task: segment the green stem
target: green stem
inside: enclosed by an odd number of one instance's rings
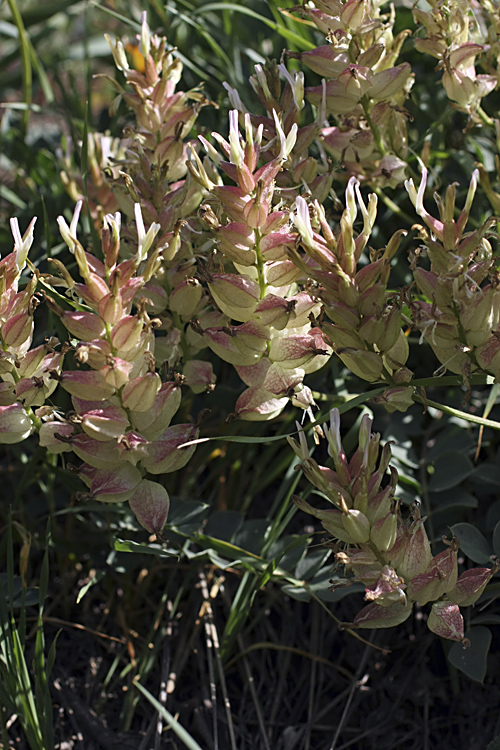
[[[378,127],[373,121],[370,114],[369,103],[369,99],[367,95],[364,95],[361,99],[361,103],[363,108],[365,117],[372,133],[377,149],[382,156],[386,155],[386,150],[381,137],[380,131]]]
[[[425,406],[430,406],[437,409],[442,412],[466,421],[470,422],[497,430],[500,430],[500,422],[498,422],[467,413],[449,406],[427,399],[422,398],[419,394],[415,393],[412,398],[417,402]]]
[[[174,326],[178,329],[180,336],[180,340],[183,358],[185,362],[189,361],[191,358],[191,352],[190,347],[187,341],[185,327],[182,322],[179,314],[170,310],[170,314],[171,314],[174,320]]]
[[[30,45],[28,36],[25,29],[23,21],[15,0],[7,0],[9,6],[16,26],[18,31],[22,69],[23,95],[24,101],[27,106],[23,115],[23,124],[24,134],[25,136],[29,125],[30,106],[32,103],[32,72],[30,56]]]
[[[476,110],[476,114],[479,116],[483,123],[490,126],[494,126],[495,122],[493,118],[489,117],[479,105]]]
[[[260,247],[260,243],[261,235],[258,229],[256,229],[255,232],[256,241],[255,250],[257,258],[256,265],[258,276],[258,280],[260,291],[260,301],[265,297],[267,285],[265,278],[264,267],[264,262],[261,251]]]

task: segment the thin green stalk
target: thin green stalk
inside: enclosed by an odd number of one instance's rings
[[[24,137],[26,137],[30,115],[30,106],[32,103],[32,74],[29,38],[25,29],[22,17],[17,6],[16,0],[7,0],[9,6],[16,26],[18,31],[19,39],[22,70],[23,94],[24,101],[27,106],[24,110],[23,117],[23,123]]]

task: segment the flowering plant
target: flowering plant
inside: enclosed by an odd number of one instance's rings
[[[34,237],[35,218],[22,236],[16,219],[11,222],[15,249],[1,260],[0,443],[15,444],[38,432],[40,445],[54,455],[72,452],[83,462],[76,470],[87,490],[77,497],[111,503],[127,502],[144,528],[159,537],[167,521],[170,500],[163,476],[185,468],[196,448],[201,420],[170,424],[184,404],[181,388],[209,397],[224,363],[233,366],[242,384],[235,401],[226,410],[227,419],[268,422],[297,406],[314,423],[318,400],[335,400],[339,394],[315,392],[307,379],[329,364],[344,377],[379,385],[361,399],[404,413],[416,402],[434,406],[419,386],[432,385],[448,370],[470,395],[473,383],[500,379],[499,269],[494,250],[498,217],[486,215],[478,222],[473,209],[480,188],[495,211],[500,202],[484,163],[474,168],[462,211],[456,211],[456,184],[448,186],[444,200],[436,193],[439,219],[424,207],[432,167],[430,147],[423,146],[416,173],[409,99],[416,76],[402,56],[411,30],[393,33],[397,16],[377,0],[317,1],[292,10],[324,36],[321,44],[303,52],[287,51],[281,61],[258,62],[249,81],[261,109],[252,112],[237,89],[226,83],[229,124],[209,133],[200,122],[209,102],[201,87],[182,91],[182,63],[163,37],[152,33],[143,13],[138,54],[132,61],[122,40],[108,40],[119,76],[112,113],[124,102],[132,119],[119,139],[93,132],[85,142],[88,164],[86,180],[77,172],[71,147],[61,156],[63,183],[76,204],[71,220],[57,218],[69,261],[51,258],[50,272],[42,273],[27,260]],[[340,438],[339,411],[333,410],[325,432],[334,469],[318,465],[309,455],[303,426],[291,442],[305,476],[333,507],[321,510],[295,495],[295,505],[313,515],[339,544],[337,558],[353,581],[364,585],[367,605],[355,618],[351,628],[388,627],[406,621],[416,605],[432,604],[428,627],[443,637],[466,642],[460,607],[475,602],[497,571],[497,565],[458,572],[459,537],[446,537],[444,550],[434,555],[417,504],[403,512],[388,443],[382,448],[368,418],[362,418],[358,448],[348,463]],[[486,2],[473,21],[459,1],[412,12],[420,31],[414,50],[438,59],[445,93],[454,109],[466,116],[465,131],[494,125],[482,102],[496,89],[498,41],[488,39],[488,23],[498,24],[497,11]],[[45,341],[33,347],[36,308],[44,302],[57,322]],[[431,378],[420,378],[409,343],[429,344],[435,359]],[[80,214],[84,206],[99,243],[78,240]],[[394,269],[404,242],[410,253],[402,284],[395,281]],[[380,204],[392,210],[390,232],[381,229]],[[397,192],[409,198],[409,219],[393,200]],[[70,409],[57,406],[56,387],[72,397]],[[322,80],[308,87],[301,65]],[[478,422],[473,413],[449,409],[456,416]],[[489,73],[475,72],[480,63]]]

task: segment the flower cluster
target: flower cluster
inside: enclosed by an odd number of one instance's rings
[[[30,435],[40,423],[32,408],[41,407],[57,386],[50,374],[60,372],[65,352],[56,352],[54,339],[31,350],[34,326],[33,315],[40,300],[36,293],[38,278],[34,274],[24,288],[19,291],[19,279],[26,265],[28,253],[33,242],[34,218],[22,238],[17,219],[11,219],[11,226],[14,242],[14,250],[0,261],[0,331],[2,346],[0,354],[0,443],[7,444],[20,442]]]
[[[288,53],[291,57],[298,57],[309,68],[324,78],[321,86],[305,88],[306,97],[314,106],[320,106],[323,95],[326,100],[326,113],[333,116],[336,124],[322,129],[322,142],[327,151],[342,162],[348,175],[394,187],[401,183],[405,175],[407,145],[406,122],[407,115],[403,106],[413,82],[410,64],[396,64],[403,42],[410,33],[407,29],[393,37],[394,14],[381,15],[380,8],[384,3],[379,0],[351,0],[343,4],[339,0],[303,5],[300,11],[326,35],[327,44],[302,54]]]
[[[69,311],[45,294],[45,300],[67,330],[70,340],[58,353],[56,338],[30,350],[33,327],[33,311],[38,301],[34,291],[38,280],[35,275],[22,292],[17,291],[19,277],[33,238],[33,221],[22,239],[16,221],[12,225],[16,248],[0,263],[4,289],[2,295],[2,378],[0,416],[0,443],[20,442],[37,427],[41,445],[54,453],[72,451],[84,462],[78,472],[90,491],[84,496],[107,502],[128,501],[143,526],[153,533],[160,533],[166,519],[169,503],[168,493],[162,485],[145,478],[146,473],[156,475],[168,473],[183,467],[194,452],[195,446],[179,447],[198,436],[198,428],[193,424],[169,425],[182,400],[178,382],[162,382],[156,370],[154,357],[155,331],[160,322],[148,313],[149,300],[143,294],[160,261],[157,249],[148,254],[159,228],[154,224],[145,232],[139,206],[136,207],[139,243],[135,256],[119,262],[120,236],[120,214],[106,215],[101,237],[103,261],[85,251],[77,238],[77,224],[81,206],[79,202],[70,226],[60,217],[60,231],[76,261],[82,281],[75,281],[61,261],[55,261],[63,279],[45,275],[45,283],[54,282],[65,289],[66,296],[57,295],[73,308]],[[64,416],[46,402],[58,384],[71,395],[74,411]],[[74,352],[74,369],[61,366],[70,349]]]
[[[458,539],[443,540],[447,549],[433,556],[424,524],[417,507],[413,508],[409,519],[404,523],[395,494],[398,478],[397,471],[390,466],[391,450],[387,442],[380,452],[380,435],[371,431],[372,421],[366,414],[361,420],[358,449],[348,462],[340,439],[340,416],[337,408],[330,412],[330,426],[324,428],[334,469],[319,465],[310,455],[303,430],[298,425],[300,441],[287,438],[300,461],[299,465],[306,477],[333,506],[325,510],[318,510],[297,495],[293,498],[297,506],[320,520],[324,529],[345,546],[337,555],[337,560],[351,576],[348,582],[361,582],[365,587],[365,600],[369,602],[356,616],[353,623],[345,623],[343,627],[360,628],[382,628],[395,626],[407,620],[415,603],[421,606],[433,602],[427,623],[430,630],[445,638],[464,642],[464,623],[459,606],[468,606],[477,600],[499,567],[470,569],[458,576],[457,557]],[[388,468],[391,474],[388,483],[383,482]]]
[[[316,200],[312,206],[314,221],[321,233],[313,230],[309,208],[304,198],[298,197],[296,202],[297,208],[293,218],[305,255],[294,249],[288,252],[293,261],[318,283],[317,294],[323,304],[326,314],[332,322],[322,322],[321,327],[339,357],[352,372],[367,381],[385,380],[392,383],[402,383],[411,380],[411,373],[405,366],[408,355],[408,344],[401,327],[401,305],[396,295],[387,290],[390,270],[390,262],[397,250],[403,231],[399,230],[393,236],[384,250],[378,253],[372,251],[369,264],[361,265],[360,260],[368,242],[376,218],[377,196],[371,193],[367,207],[364,202],[356,179],[351,177],[346,192],[346,207],[340,221],[340,233],[336,237],[327,221],[322,207]],[[356,237],[354,226],[359,207],[364,225]]]
[[[492,61],[496,68],[498,52],[498,42],[491,48],[491,36],[498,37],[493,31],[498,22],[498,11],[489,3],[477,4],[472,14],[469,3],[462,0],[453,0],[444,4],[436,0],[430,0],[428,10],[413,7],[414,20],[425,28],[425,37],[416,39],[415,46],[419,51],[430,55],[440,61],[439,67],[443,70],[442,83],[448,97],[456,108],[469,114],[473,121],[489,120],[481,108],[481,99],[497,87],[497,75],[476,73],[475,63],[476,57],[481,56],[488,50]]]
[[[193,239],[206,241],[205,235],[197,229],[196,212],[204,195],[200,186],[190,178],[186,167],[189,136],[200,110],[208,102],[200,88],[186,92],[176,90],[182,74],[182,62],[169,51],[166,38],[151,34],[146,17],[143,12],[139,46],[130,63],[123,40],[116,39],[114,44],[106,34],[116,66],[125,78],[126,87],[110,78],[118,93],[110,111],[116,111],[122,99],[135,117],[135,125],[126,126],[123,140],[97,134],[89,136],[88,148],[89,176],[88,181],[89,207],[99,229],[105,216],[118,208],[129,221],[122,227],[122,237],[132,246],[140,241],[143,222],[156,227],[159,264],[145,286],[144,293],[154,304],[154,311],[161,321],[161,329],[166,334],[158,341],[157,356],[171,368],[178,368],[184,363],[185,382],[196,392],[212,388],[215,379],[210,362],[192,359],[204,345],[198,336],[188,340],[186,328],[190,319],[204,310],[208,300],[197,278],[195,252],[199,254],[203,250],[193,246]],[[83,200],[83,183],[73,174],[67,157],[64,178],[69,192],[76,199]]]
[[[248,112],[243,116],[245,135],[244,140],[239,131],[238,109],[230,112],[229,141],[213,133],[223,152],[223,158],[206,139],[200,137],[212,163],[211,172],[217,167],[237,185],[226,185],[211,180],[205,165],[194,151],[190,169],[193,177],[214,196],[203,208],[223,258],[231,263],[236,272],[214,272],[207,266],[203,274],[214,304],[224,317],[216,326],[198,321],[194,328],[218,357],[234,365],[248,388],[239,397],[234,411],[237,417],[253,420],[269,419],[280,413],[289,401],[308,410],[313,403],[311,392],[303,383],[304,375],[323,366],[331,352],[319,329],[310,324],[310,316],[319,314],[320,304],[308,293],[297,289],[296,283],[303,278],[302,272],[287,256],[296,238],[289,225],[289,212],[276,206],[274,199],[277,177],[287,163],[298,138],[297,126],[294,122],[286,134],[278,116],[274,111],[275,155],[258,168],[265,124],[261,123],[255,130]]]
[[[418,289],[430,302],[415,300],[411,303],[414,327],[421,333],[421,339],[428,341],[442,365],[441,371],[448,370],[463,375],[466,381],[473,372],[480,368],[500,377],[500,298],[498,274],[490,243],[486,237],[498,219],[489,216],[476,231],[464,233],[478,183],[478,170],[474,172],[464,206],[459,216],[455,220],[455,184],[448,187],[445,201],[435,195],[441,218],[435,219],[422,205],[428,173],[424,168],[418,192],[410,179],[406,184],[406,188],[419,216],[423,219],[425,226],[416,225],[423,244],[412,260],[413,273]],[[424,250],[430,261],[430,269],[422,268],[416,264]]]

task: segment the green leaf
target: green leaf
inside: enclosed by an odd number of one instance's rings
[[[495,486],[500,486],[500,467],[493,463],[482,463],[474,469],[470,476],[470,480],[481,485],[486,483]]]
[[[284,26],[263,16],[255,11],[242,5],[238,5],[233,3],[219,3],[216,2],[203,5],[198,10],[199,15],[213,11],[222,10],[224,11],[231,10],[257,19],[278,33],[284,38],[293,42],[303,49],[308,50],[315,49],[315,45]]]
[[[470,647],[465,649],[462,644],[457,642],[452,645],[448,653],[448,659],[450,663],[465,674],[471,679],[478,682],[483,683],[486,674],[487,664],[487,658],[491,642],[492,636],[490,629],[484,626],[477,626],[472,628],[466,633],[466,637],[470,640]]]
[[[486,613],[475,616],[471,621],[471,625],[496,625],[500,624],[500,615]]]
[[[76,603],[79,604],[82,600],[91,587],[98,583],[105,575],[105,571],[101,569],[94,572],[94,574],[86,584],[79,591],[77,596]]]
[[[473,495],[462,488],[456,488],[454,489],[446,490],[442,492],[430,493],[430,504],[434,512],[442,511],[448,508],[457,507],[474,508],[478,508],[478,499]]]
[[[265,541],[269,526],[269,521],[265,519],[253,519],[245,522],[234,538],[234,544],[239,547],[256,555],[260,554]]]
[[[457,451],[450,451],[439,456],[434,465],[434,472],[429,483],[429,492],[437,492],[455,487],[458,485],[472,473],[474,467],[468,457],[461,452]]]
[[[155,709],[169,724],[169,729],[174,732],[177,736],[185,745],[190,750],[203,750],[200,746],[175,718],[172,714],[150,694],[148,690],[141,685],[138,681],[133,681],[133,685],[143,694]]]
[[[306,534],[297,537],[293,537],[291,542],[287,543],[290,537],[285,537],[279,541],[283,543],[279,546],[287,545],[278,553],[270,553],[275,555],[263,572],[259,581],[259,588],[262,588],[271,578],[281,562],[280,568],[283,570],[288,570],[294,567],[302,555],[303,555],[309,541],[310,535]],[[290,558],[291,551],[297,553]]]
[[[490,546],[482,533],[472,525],[467,523],[458,523],[451,527],[452,532],[459,540],[462,551],[474,562],[483,564],[488,562],[492,553]]]
[[[160,544],[148,544],[138,543],[134,541],[115,538],[113,541],[113,548],[117,551],[121,552],[138,553],[154,555],[161,557],[179,557],[179,553],[175,550],[164,549]]]
[[[299,562],[295,570],[295,576],[297,579],[306,581],[312,578],[323,565],[331,554],[332,550],[321,548],[309,551],[307,555]]]
[[[492,541],[494,554],[498,557],[500,557],[500,520],[496,525],[493,532],[493,537]]]
[[[209,506],[201,502],[190,500],[186,500],[174,496],[170,498],[171,501],[169,510],[168,525],[178,528],[183,526],[192,524],[201,525],[209,510]]]
[[[243,516],[240,512],[231,510],[225,510],[221,511],[217,511],[210,516],[203,530],[205,535],[219,539],[224,541],[231,542],[234,536],[241,526],[243,522]]]

